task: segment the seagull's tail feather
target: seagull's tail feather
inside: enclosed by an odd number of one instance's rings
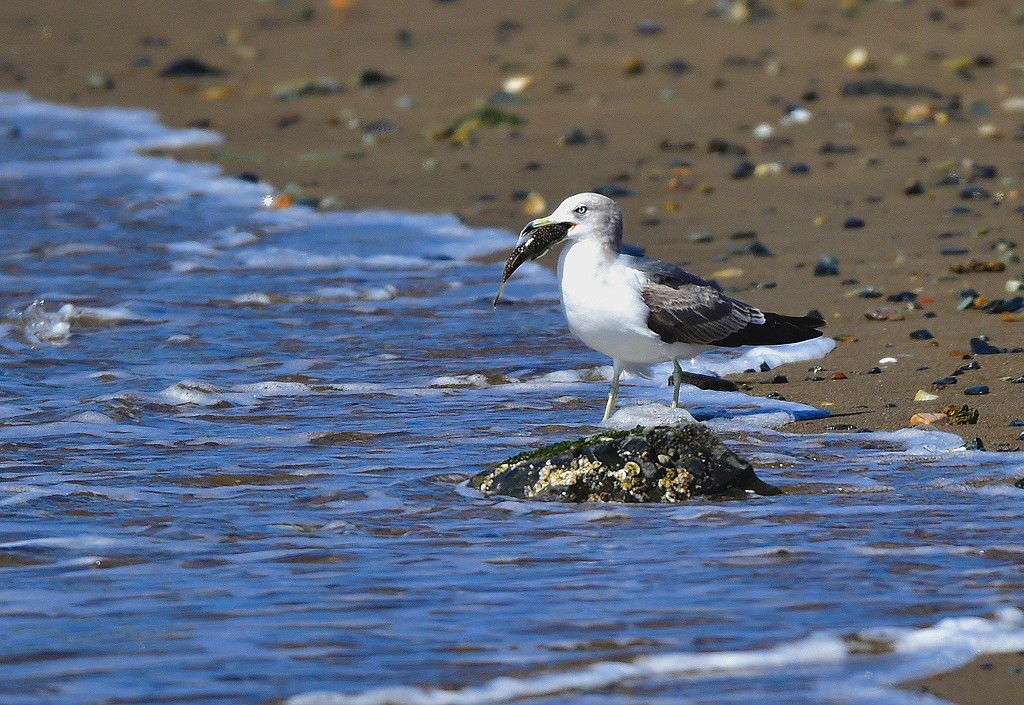
[[[816,311],[811,311],[807,316],[790,316],[768,312],[764,313],[764,324],[751,323],[741,329],[711,344],[726,347],[735,347],[749,345],[775,345],[800,342],[820,337],[823,333],[819,329],[826,325],[824,317]]]

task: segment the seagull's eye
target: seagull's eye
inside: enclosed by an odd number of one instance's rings
[[[581,204],[577,206],[574,210],[574,212],[580,215],[586,214],[587,210],[588,210],[586,206]]]

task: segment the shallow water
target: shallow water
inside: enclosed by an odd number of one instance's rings
[[[1020,456],[966,451],[955,437],[939,433],[792,436],[760,424],[817,413],[809,407],[689,390],[686,402],[787,493],[778,497],[669,506],[549,506],[481,498],[459,484],[470,474],[529,445],[593,431],[606,393],[607,362],[568,339],[547,270],[527,264],[505,292],[512,305],[491,309],[501,264],[480,264],[471,256],[510,248],[511,234],[466,228],[450,217],[385,214],[324,214],[264,207],[270,186],[217,177],[214,169],[132,154],[130,148],[210,141],[209,133],[166,131],[144,113],[64,109],[6,95],[0,98],[0,580],[0,697],[3,703],[389,703],[889,703],[914,700],[884,687],[900,677],[961,662],[981,648],[1024,649],[1021,597]],[[622,403],[665,402],[669,389],[638,380],[623,387]],[[763,354],[708,361],[718,371],[756,366]]]

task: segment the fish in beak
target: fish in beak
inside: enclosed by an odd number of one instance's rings
[[[545,217],[529,222],[520,234],[518,243],[505,263],[501,284],[493,303],[496,307],[507,282],[515,271],[525,262],[529,260],[535,260],[547,253],[551,247],[564,239],[573,225],[572,223],[548,221]]]

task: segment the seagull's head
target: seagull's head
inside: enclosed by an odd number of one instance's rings
[[[623,217],[621,209],[611,198],[595,193],[580,193],[566,199],[548,216],[531,221],[524,229],[520,236],[521,244],[532,231],[545,226],[561,225],[565,232],[563,238],[578,241],[596,241],[607,245],[618,251],[623,236]],[[547,248],[556,243],[549,242]]]
[[[577,241],[591,241],[607,246],[613,253],[619,253],[623,230],[623,218],[621,210],[613,200],[597,193],[580,193],[565,200],[548,216],[536,219],[527,224],[520,234],[519,241],[505,264],[501,286],[494,301],[496,305],[508,280],[520,265],[527,261],[540,258],[553,246],[567,239]]]

